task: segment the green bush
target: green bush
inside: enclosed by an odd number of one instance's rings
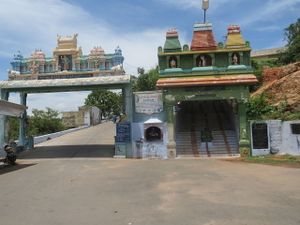
[[[33,109],[32,112],[33,115],[28,117],[27,120],[27,136],[35,136],[52,133],[64,130],[65,128],[63,124],[61,119],[59,117],[59,112],[50,108],[46,108],[46,110],[41,110]],[[8,141],[17,140],[19,136],[19,129],[20,119],[11,117],[8,120]]]
[[[266,94],[262,94],[262,95],[251,98],[248,104],[247,111],[247,113],[248,119],[253,120],[262,120],[275,119],[286,120],[284,121],[291,120],[296,120],[300,119],[300,112],[294,112],[290,109],[289,109],[287,101],[285,101],[281,102],[278,106],[274,106],[270,104],[268,100],[268,96]]]

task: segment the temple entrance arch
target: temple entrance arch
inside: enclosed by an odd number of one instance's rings
[[[205,100],[201,101],[186,101],[177,103],[175,118],[175,136],[177,156],[194,156],[198,157],[223,156],[232,156],[239,155],[239,147],[238,143],[239,135],[238,117],[237,110],[237,102],[234,100],[210,100],[208,101]]]
[[[4,81],[0,81],[1,99],[8,100],[9,98],[9,93],[15,92],[20,93],[20,102],[23,106],[27,107],[27,97],[29,94],[66,92],[83,91],[90,91],[100,89],[117,89],[122,90],[125,105],[124,110],[125,115],[126,113],[126,118],[130,123],[132,120],[132,102],[131,79],[131,75],[121,75],[119,76],[103,76],[88,78],[59,79],[37,80],[26,80]],[[27,132],[26,127],[26,117],[27,113],[25,110],[20,120],[19,141],[19,146],[26,146],[28,142]],[[5,130],[5,122],[7,118],[3,115],[0,119],[1,125],[2,125],[1,130]],[[0,132],[0,141],[2,145],[6,141],[5,138],[4,132]],[[129,147],[126,149],[130,149]]]

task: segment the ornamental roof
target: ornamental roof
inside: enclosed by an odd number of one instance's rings
[[[152,118],[148,119],[148,120],[143,123],[145,124],[159,124],[164,123],[162,121],[157,118]]]
[[[174,78],[162,78],[157,81],[157,85],[155,85],[159,88],[172,87],[193,86],[208,86],[229,85],[245,84],[249,85],[252,84],[256,84],[258,81],[255,75],[251,74],[240,74],[238,75],[232,75],[216,76],[194,77],[182,78],[178,77]]]
[[[204,23],[206,24],[200,23],[196,23],[194,26],[194,30],[193,37],[191,45],[191,50],[194,51],[209,50],[213,50],[217,49],[217,43],[216,43],[212,29],[212,24],[210,23]]]
[[[36,50],[32,53],[30,58],[33,60],[37,60],[44,61],[45,59],[45,55],[43,51],[39,49]]]
[[[166,40],[164,46],[164,51],[167,52],[172,52],[181,51],[181,45],[179,40],[178,37],[179,36],[177,30],[175,29],[170,29],[166,34]]]
[[[240,47],[241,48],[246,47],[246,43],[242,36],[240,29],[240,26],[236,25],[230,25],[228,28],[228,33],[226,42],[225,47],[228,48],[236,48]]]
[[[90,50],[90,55],[93,56],[97,56],[104,55],[105,54],[104,50],[100,47],[94,47],[94,48]]]
[[[65,36],[57,35],[57,45],[56,49],[77,49],[77,38],[78,34],[75,34],[71,36]]]

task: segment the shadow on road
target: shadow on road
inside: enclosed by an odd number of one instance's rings
[[[7,166],[1,165],[0,168],[0,175],[1,175],[12,172],[18,170],[26,168],[32,166],[36,165],[36,163],[31,163],[29,164],[18,164],[11,166],[12,165]]]
[[[64,146],[49,146],[37,147],[32,150],[26,151],[19,154],[18,157],[20,159],[28,159],[49,158],[70,158],[81,157],[86,158],[84,157],[91,158],[110,158],[114,156],[114,145],[77,145],[75,146],[68,145]]]

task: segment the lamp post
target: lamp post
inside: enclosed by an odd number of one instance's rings
[[[202,0],[202,8],[204,11],[204,23],[206,23],[206,12],[209,7],[209,0]]]

